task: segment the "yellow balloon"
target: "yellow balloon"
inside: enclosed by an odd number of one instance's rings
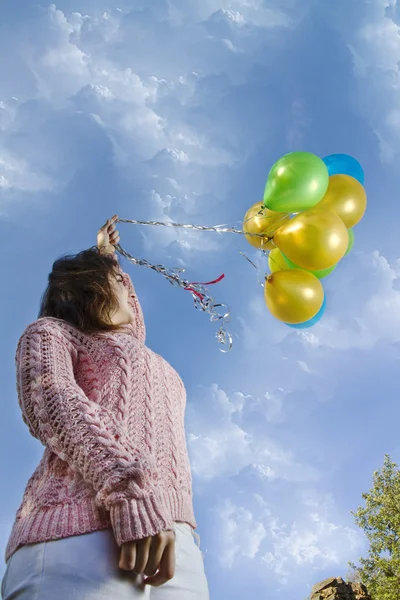
[[[330,176],[328,189],[324,197],[315,207],[326,208],[331,210],[340,217],[348,229],[354,227],[362,218],[366,210],[367,202],[367,198],[365,190],[362,184],[354,178],[348,175],[342,174]]]
[[[295,264],[302,269],[317,271],[327,269],[338,263],[346,253],[349,241],[349,235],[346,227],[342,220],[332,211],[325,209],[314,207],[299,214],[275,232],[273,240],[278,248]]]
[[[275,248],[274,242],[267,240],[267,236],[271,236],[278,227],[291,219],[287,213],[280,213],[272,211],[263,207],[263,202],[258,202],[251,207],[247,212],[244,218],[243,229],[246,233],[255,234],[265,234],[265,238],[244,234],[247,240],[254,248],[266,250]]]
[[[321,281],[314,275],[306,271],[297,269],[278,271],[268,276],[266,280],[264,291],[266,305],[274,317],[285,323],[292,324],[297,324],[305,322],[313,318],[321,309],[324,299],[324,291]]]
[[[282,253],[279,248],[275,248],[269,252],[268,261],[268,265],[271,272],[272,273],[283,270],[286,270],[290,268],[287,263]]]

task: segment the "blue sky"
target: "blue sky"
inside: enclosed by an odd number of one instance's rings
[[[399,100],[400,8],[396,0],[202,0],[159,0],[120,3],[109,0],[64,0],[53,5],[17,0],[0,7],[0,252],[3,282],[0,306],[3,317],[0,351],[3,414],[0,424],[2,499],[0,542],[3,550],[26,484],[44,450],[23,425],[16,397],[14,359],[16,344],[25,326],[35,320],[51,263],[60,255],[75,253],[96,243],[96,230],[116,212],[121,218],[238,226],[248,207],[261,198],[268,171],[277,158],[289,151],[304,150],[323,156],[339,151],[355,156],[364,166],[369,204],[364,220],[355,228],[355,249],[325,281],[327,311],[322,321],[311,330],[297,332],[274,320],[266,309],[256,272],[240,255],[240,250],[256,261],[257,256],[241,237],[120,225],[121,245],[129,254],[172,267],[185,267],[188,280],[208,281],[225,272],[225,280],[209,290],[231,308],[234,349],[229,355],[218,352],[214,325],[194,309],[190,294],[170,286],[160,275],[121,260],[134,281],[145,312],[149,347],[166,357],[180,372],[188,389],[187,439],[193,474],[195,510],[212,598],[252,597],[285,600],[306,597],[314,583],[328,576],[346,575],[347,563],[366,552],[365,541],[350,515],[372,483],[372,472],[382,465],[385,452],[400,461],[398,383],[400,348],[400,261],[398,252],[400,120]]]

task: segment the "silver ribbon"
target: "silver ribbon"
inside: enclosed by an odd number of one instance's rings
[[[176,287],[180,287],[187,291],[190,291],[194,300],[195,308],[203,311],[210,315],[210,320],[213,322],[220,321],[220,326],[216,334],[216,336],[222,352],[227,352],[232,349],[233,341],[232,336],[227,330],[225,326],[230,320],[230,309],[225,305],[220,303],[216,303],[206,287],[207,284],[196,283],[192,283],[180,277],[181,273],[185,272],[185,269],[170,269],[162,265],[153,265],[146,260],[133,257],[125,251],[124,251],[118,243],[115,247],[118,252],[133,264],[149,268],[159,273],[167,279],[170,283]],[[117,219],[116,222],[121,223],[128,223],[138,225],[169,227],[202,231],[213,231],[219,233],[231,233],[264,238],[268,241],[273,238],[273,232],[268,236],[262,234],[252,233],[248,233],[240,229],[223,225],[211,226],[211,227],[189,224],[180,224],[172,222],[144,221],[125,219]],[[248,257],[241,253],[255,268],[257,268]],[[259,214],[263,214],[261,209]],[[264,218],[270,218],[264,215]],[[284,214],[282,218],[287,217]],[[262,286],[264,284],[259,281]]]
[[[225,305],[220,303],[216,303],[205,285],[200,283],[193,283],[180,277],[180,275],[186,269],[170,269],[162,265],[154,265],[144,259],[140,259],[133,257],[129,254],[118,244],[115,245],[116,250],[129,261],[133,264],[150,268],[165,277],[173,286],[182,288],[187,291],[190,291],[194,301],[195,308],[209,314],[211,322],[220,321],[220,326],[216,334],[217,340],[220,346],[220,351],[226,353],[232,349],[233,342],[232,335],[227,331],[226,326],[230,319],[230,309]],[[131,222],[119,219],[118,221],[125,222]]]
[[[135,224],[139,225],[158,226],[179,228],[184,229],[188,229],[200,231],[213,231],[219,233],[231,233],[251,236],[252,237],[260,237],[266,239],[268,242],[274,235],[265,236],[265,234],[249,233],[233,227],[228,227],[225,225],[220,225],[209,227],[190,224],[180,224],[172,222],[143,221],[123,219],[119,219],[116,222]],[[273,218],[265,216],[264,218]],[[263,214],[261,210],[259,214]],[[286,218],[285,214],[282,218]]]
[[[242,256],[257,270],[258,276],[258,282],[263,289],[265,286],[265,282],[266,276],[265,272],[263,273],[259,267],[252,261],[250,259],[245,253],[241,252],[240,251],[241,256]],[[263,252],[265,254],[266,254],[264,250]],[[261,275],[261,280],[260,278]]]

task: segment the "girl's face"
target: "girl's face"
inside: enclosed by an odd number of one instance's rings
[[[112,318],[112,323],[117,325],[124,324],[132,323],[134,318],[133,312],[128,302],[129,294],[127,287],[123,283],[123,276],[118,272],[115,276],[111,276],[111,284],[118,299],[119,303],[119,308]]]

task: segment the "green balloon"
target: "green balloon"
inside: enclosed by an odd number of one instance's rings
[[[326,166],[322,159],[312,153],[304,152],[293,152],[283,156],[273,166],[269,174],[264,193],[264,207],[277,212],[299,212],[314,207],[324,196],[329,186],[329,174]]]
[[[333,266],[323,270],[313,271],[308,271],[315,275],[318,279],[321,279],[327,276],[332,273],[335,269],[337,265],[333,265]],[[301,268],[299,267],[292,262],[283,252],[282,254],[284,258],[284,259],[290,268],[299,269]]]
[[[353,229],[348,229],[349,238],[349,242],[347,250],[345,255],[349,254],[349,253],[352,249],[354,245],[355,238]]]

